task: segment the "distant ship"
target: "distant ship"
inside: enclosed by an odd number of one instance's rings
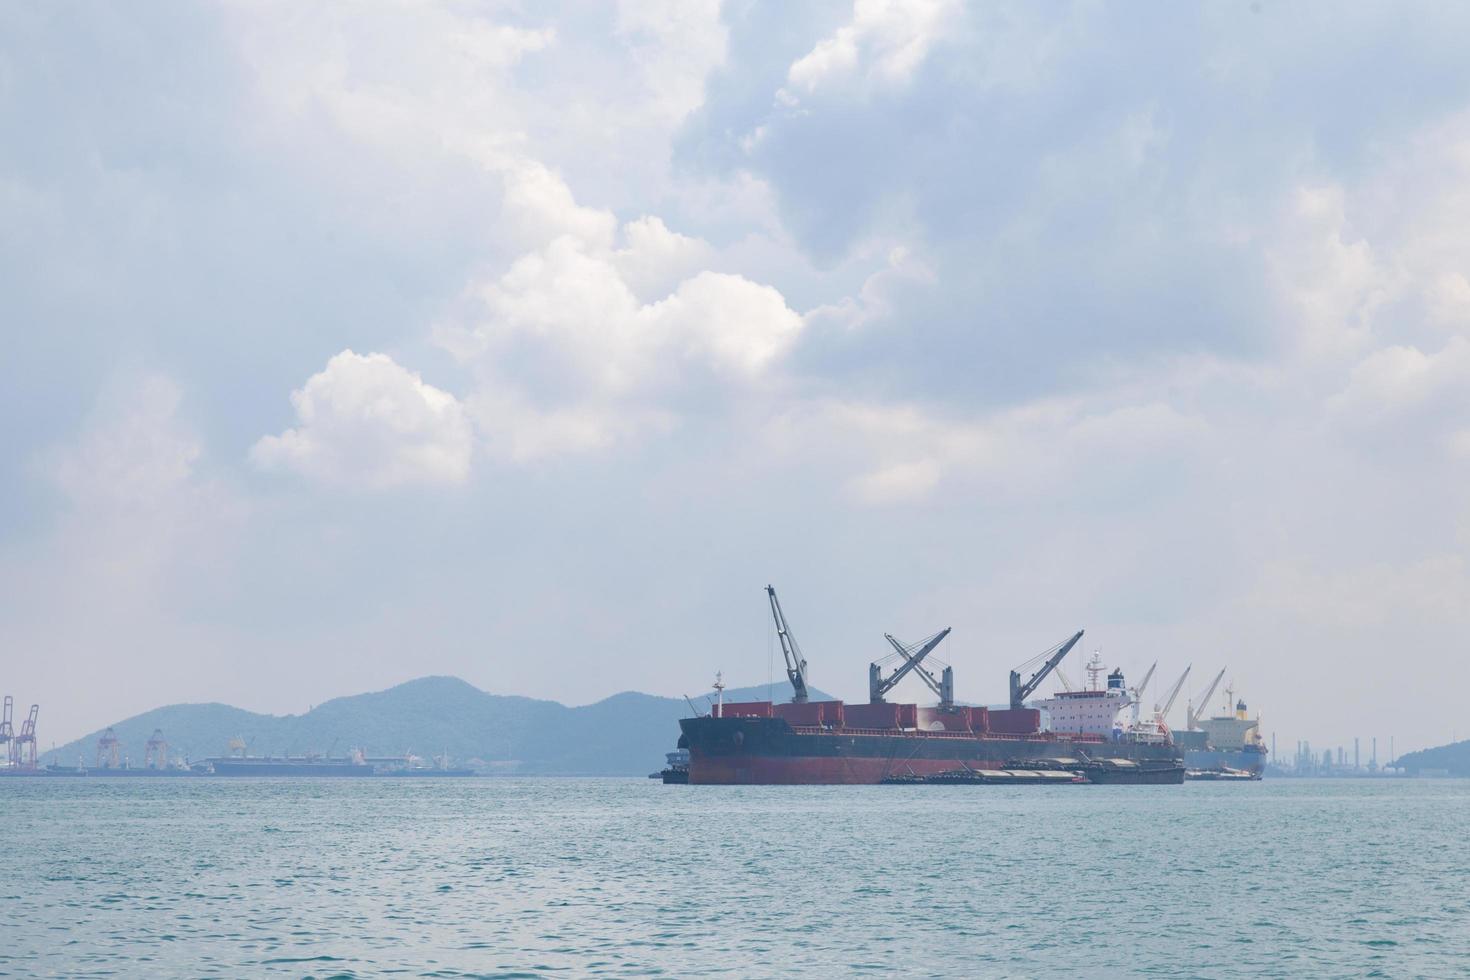
[[[225,777],[271,777],[282,776],[303,777],[371,777],[379,774],[377,768],[358,757],[333,759],[317,757],[272,757],[232,756],[207,759],[195,765],[199,770],[209,775]]]
[[[473,769],[449,767],[447,756],[434,757],[434,765],[427,765],[416,756],[394,757],[366,757],[361,750],[355,749],[347,757],[337,758],[310,755],[299,757],[258,757],[240,754],[207,759],[195,765],[199,770],[214,776],[277,777],[418,777],[425,778],[468,777],[476,774]]]
[[[1110,676],[1108,691],[1077,692],[1062,701],[1089,720],[1080,725],[1069,722],[1043,730],[1042,717],[1053,710],[1048,701],[1028,707],[1026,701],[1082,637],[1082,631],[1010,672],[1010,706],[994,709],[955,704],[952,668],[946,666],[938,678],[921,663],[949,633],[948,628],[911,646],[884,635],[896,653],[870,666],[870,703],[847,705],[840,701],[813,702],[808,699],[805,662],[787,624],[773,587],[766,588],[793,691],[792,703],[724,703],[722,684],[716,683],[717,701],[710,715],[682,719],[679,747],[689,750],[688,780],[692,784],[876,784],[903,776],[925,777],[982,770],[1075,769],[1099,773],[1097,782],[1182,783],[1185,769],[1182,755],[1169,737],[1146,726],[1115,726],[1116,713],[1128,702],[1121,671]],[[912,672],[940,697],[936,707],[887,703],[883,697]],[[1022,681],[1022,672],[1036,666],[1034,674]]]
[[[1268,751],[1260,731],[1260,719],[1249,717],[1246,701],[1237,699],[1233,690],[1226,688],[1224,713],[1207,718],[1189,710],[1189,730],[1173,733],[1184,752],[1185,763],[1191,778],[1201,778],[1201,774],[1224,774],[1243,773],[1254,779],[1262,778]],[[1202,705],[1207,702],[1224,673],[1223,669],[1201,701]]]

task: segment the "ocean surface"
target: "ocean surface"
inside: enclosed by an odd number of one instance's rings
[[[0,975],[15,976],[695,976],[1449,976],[1470,974],[1470,780],[1287,780],[1174,787],[680,787],[643,779],[193,780],[1,778]]]

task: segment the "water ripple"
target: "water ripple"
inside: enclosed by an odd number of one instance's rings
[[[908,975],[918,976],[1165,975],[1231,976],[1457,974],[1470,959],[1470,913],[1461,870],[1470,866],[1470,781],[1276,782],[1148,787],[1082,787],[1047,793],[1003,786],[940,794],[924,787],[670,788],[644,780],[269,781],[130,781],[15,779],[0,781],[8,839],[27,843],[6,850],[7,941],[0,949],[0,975],[380,976],[450,977]]]

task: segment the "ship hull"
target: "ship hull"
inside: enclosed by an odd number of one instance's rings
[[[1220,750],[1209,748],[1184,750],[1184,759],[1186,767],[1192,771],[1214,771],[1235,770],[1247,772],[1254,778],[1261,778],[1264,770],[1266,755],[1264,751],[1247,748]]]
[[[338,778],[371,777],[377,774],[374,766],[338,763],[284,762],[256,762],[252,760],[212,760],[212,775],[227,777],[331,777]]]
[[[683,719],[680,723],[690,751],[689,780],[691,784],[752,785],[877,784],[889,777],[907,775],[925,776],[962,769],[1013,769],[1060,760],[1122,759],[1162,769],[1176,770],[1181,781],[1184,761],[1174,745],[1085,739],[1050,733],[1027,735],[977,735],[965,733],[823,729],[795,729],[779,718],[704,718]]]

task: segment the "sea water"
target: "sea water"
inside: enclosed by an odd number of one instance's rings
[[[890,975],[921,976],[1444,976],[1470,973],[1470,780],[1290,780],[1163,787],[688,787],[631,779],[274,780],[0,778],[0,973],[12,976],[703,976],[756,977]]]

